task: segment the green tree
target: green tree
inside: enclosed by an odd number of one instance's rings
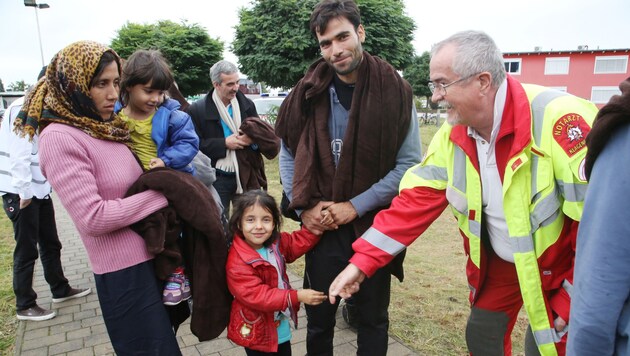
[[[0,79],[0,92],[4,92],[5,90],[4,85],[2,81],[2,79]]]
[[[26,91],[30,86],[30,84],[27,84],[24,80],[20,80],[9,84],[7,89],[9,90],[7,91]]]
[[[293,87],[313,62],[319,58],[319,47],[316,40],[310,32],[309,23],[311,13],[318,0],[253,0],[251,8],[240,8],[239,13],[239,23],[236,27],[236,32],[232,50],[238,57],[242,72],[246,74],[255,81],[262,81],[273,87]],[[409,65],[413,56],[413,47],[411,43],[415,26],[412,19],[404,14],[404,5],[402,0],[357,0],[366,32],[365,50],[386,60],[398,69],[403,69]]]
[[[403,75],[405,79],[409,82],[413,90],[415,96],[425,97],[428,103],[432,94],[427,85],[430,80],[429,75],[430,52],[425,52],[420,56],[414,56],[409,66],[404,70]]]
[[[169,62],[176,81],[180,90],[185,97],[207,91],[212,86],[208,71],[211,65],[222,58],[224,46],[222,41],[210,37],[205,29],[197,24],[189,24],[185,22],[178,24],[167,20],[152,24],[145,24],[127,23],[117,31],[117,35],[112,41],[111,47],[122,57],[126,58],[138,49],[159,49]]]

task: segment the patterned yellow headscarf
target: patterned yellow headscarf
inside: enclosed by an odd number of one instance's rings
[[[39,130],[43,130],[47,124],[54,122],[66,124],[80,129],[91,136],[100,139],[126,143],[130,142],[128,126],[117,115],[113,115],[111,120],[104,120],[98,112],[90,94],[90,85],[102,56],[106,51],[114,54],[120,71],[120,58],[113,50],[101,44],[90,41],[80,41],[67,46],[54,56],[47,68],[46,73],[29,93],[15,122],[15,131],[30,138]]]

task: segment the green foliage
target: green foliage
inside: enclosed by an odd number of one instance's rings
[[[404,77],[410,84],[413,90],[415,96],[427,97],[427,102],[430,102],[431,93],[427,85],[430,80],[429,73],[429,68],[430,56],[429,52],[425,52],[420,56],[414,56],[409,66],[404,70]]]
[[[317,57],[319,50],[309,31],[309,24],[310,13],[318,0],[254,0],[252,9],[241,8],[239,12],[239,23],[236,27],[235,38],[232,44],[232,50],[238,56],[241,70],[255,81],[262,81],[271,87],[292,87],[303,75],[306,69]]]
[[[185,22],[178,24],[167,20],[152,24],[142,24],[128,23],[117,31],[117,35],[113,40],[111,46],[121,57],[126,58],[138,49],[159,49],[169,62],[176,81],[180,90],[184,96],[192,95],[207,91],[212,85],[208,73],[210,66],[222,58],[224,46],[222,41],[210,37],[204,28],[197,24],[190,25]]]
[[[232,45],[232,50],[238,57],[242,72],[246,74],[255,81],[262,81],[272,87],[293,87],[313,62],[319,58],[319,47],[309,28],[310,15],[318,0],[253,0],[251,8],[242,8],[239,12],[239,23],[236,27],[235,39]],[[358,5],[361,11],[362,21],[367,34],[363,49],[386,60],[398,69],[404,69],[411,61],[413,50],[411,42],[415,26],[412,19],[404,14],[404,6],[402,0],[357,0]]]
[[[12,83],[8,85],[8,91],[25,91],[31,86],[23,80],[21,80]]]
[[[413,36],[413,32],[416,27],[413,20],[404,13],[404,4],[402,0],[356,0],[361,13],[362,22],[366,32],[366,39],[364,45],[364,49],[370,53],[378,56],[387,61],[398,70],[403,70],[410,64],[414,54],[414,49],[412,44]]]

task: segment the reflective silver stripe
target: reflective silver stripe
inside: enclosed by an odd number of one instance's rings
[[[531,178],[532,176],[531,185],[531,190],[532,194],[531,198],[531,202],[534,203],[539,199],[539,193],[537,193],[537,177],[538,177],[537,173],[538,169],[539,157],[535,154],[531,154]]]
[[[537,345],[549,344],[559,342],[566,331],[560,332],[560,336],[553,328],[548,328],[550,329],[546,329],[533,332],[534,337]]]
[[[406,246],[395,240],[389,237],[371,226],[362,237],[366,241],[389,254],[394,256],[404,250]]]
[[[478,237],[481,237],[481,224],[478,222],[474,220],[470,220],[470,218],[468,221],[469,225],[469,232]]]
[[[466,194],[466,156],[459,146],[455,146],[454,158],[453,177],[453,186],[463,193]]]
[[[525,253],[534,251],[534,246],[532,237],[529,234],[528,236],[510,237],[510,239],[512,246],[513,253]]]
[[[569,295],[570,296],[572,296],[573,290],[573,286],[569,281],[565,279],[563,282],[562,286]]]
[[[426,166],[418,166],[412,170],[412,173],[423,179],[428,180],[438,180],[447,181],[448,177],[447,176],[447,172],[446,168],[430,165]]]
[[[533,129],[534,139],[537,146],[541,146],[540,145],[545,108],[550,102],[559,97],[569,95],[566,93],[554,90],[546,90],[537,95],[531,103],[532,114],[533,118]]]
[[[471,290],[473,299],[475,298],[477,290],[476,289],[473,285],[469,284],[468,285],[469,289]]]
[[[556,181],[565,200],[571,202],[580,202],[584,201],[585,196],[586,192],[588,186],[586,184],[582,184],[568,183],[560,181]]]
[[[557,196],[558,192],[555,188],[553,193],[552,192],[542,199],[536,206],[530,215],[530,221],[532,232],[536,230],[541,226],[546,226],[556,219],[550,219],[550,217],[557,217],[561,204]]]

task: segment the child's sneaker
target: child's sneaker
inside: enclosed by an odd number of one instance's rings
[[[183,301],[182,296],[181,283],[174,281],[170,281],[166,283],[163,293],[163,304],[168,305],[176,305]]]
[[[181,289],[182,296],[182,300],[187,300],[191,298],[191,292],[190,283],[189,279],[185,276],[184,277],[184,282],[182,285],[182,291]]]
[[[185,278],[182,267],[178,267],[167,279],[163,292],[163,304],[168,305],[176,305],[180,303],[183,299],[182,294]]]

